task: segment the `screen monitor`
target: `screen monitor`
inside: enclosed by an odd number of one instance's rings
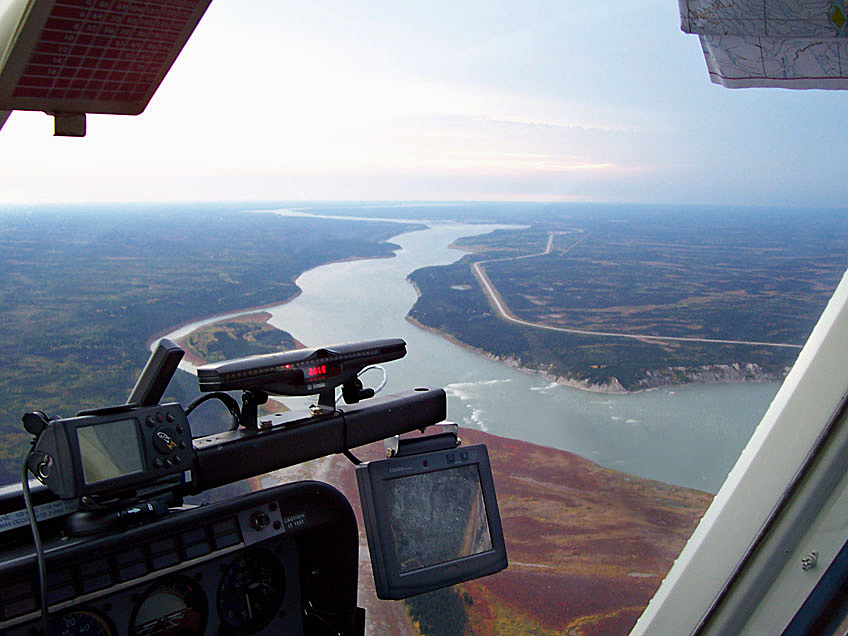
[[[137,433],[136,420],[133,418],[78,427],[76,432],[85,483],[89,485],[115,478],[141,472],[145,469],[141,440]]]
[[[401,599],[499,571],[507,567],[507,557],[487,451],[483,444],[370,462],[359,466],[356,471],[377,594],[381,599]]]

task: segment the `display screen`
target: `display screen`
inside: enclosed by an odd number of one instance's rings
[[[508,561],[492,474],[485,444],[459,448],[446,448],[417,454],[401,447],[403,452],[392,458],[357,465],[356,471],[377,595],[379,599],[401,599],[497,572],[507,567]]]
[[[341,365],[337,363],[333,364],[320,364],[303,368],[304,377],[306,381],[320,380],[338,375],[341,373]]]
[[[391,531],[401,574],[422,568],[493,550],[478,468],[475,463],[441,470],[391,479],[386,484]]]
[[[135,419],[126,419],[80,427],[76,431],[82,464],[85,483],[89,485],[118,477],[140,472],[144,469],[142,450]]]

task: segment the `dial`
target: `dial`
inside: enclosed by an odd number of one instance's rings
[[[136,605],[130,623],[132,636],[191,636],[204,634],[208,616],[208,603],[202,588],[193,579],[183,576],[175,576],[164,579],[150,587]]]
[[[280,609],[285,591],[285,577],[283,568],[278,558],[268,550],[253,550],[240,556],[231,563],[224,573],[218,588],[217,605],[222,624],[229,628],[229,633],[250,634],[258,631],[269,624]]]
[[[107,616],[96,610],[82,608],[69,611],[57,618],[50,621],[49,630],[49,636],[75,636],[79,635],[92,636],[115,636],[116,632]]]

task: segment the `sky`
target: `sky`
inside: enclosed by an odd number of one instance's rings
[[[697,37],[681,33],[676,0],[651,0],[625,4],[590,1],[503,0],[400,3],[383,0],[299,2],[287,0],[214,0],[145,112],[137,117],[89,115],[85,139],[52,137],[53,119],[42,113],[14,112],[0,132],[0,205],[85,201],[320,200],[502,200],[744,205],[842,206],[848,148],[840,132],[846,96],[839,91],[731,90],[710,83]]]

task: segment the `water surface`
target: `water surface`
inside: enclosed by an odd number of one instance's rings
[[[669,483],[716,491],[779,387],[775,384],[686,385],[652,390],[628,395],[600,394],[562,386],[479,355],[409,323],[405,318],[417,295],[406,277],[418,267],[452,263],[464,253],[448,247],[456,238],[490,231],[494,226],[433,223],[428,230],[405,233],[391,240],[402,247],[395,258],[334,263],[311,270],[297,278],[303,293],[289,303],[269,309],[272,324],[287,331],[309,347],[349,341],[399,337],[407,341],[408,353],[404,359],[384,365],[389,374],[386,391],[399,391],[419,386],[444,387],[449,395],[448,419],[499,435],[575,452],[604,466]],[[380,373],[370,371],[365,384],[377,384]],[[191,326],[171,335],[185,333]]]

